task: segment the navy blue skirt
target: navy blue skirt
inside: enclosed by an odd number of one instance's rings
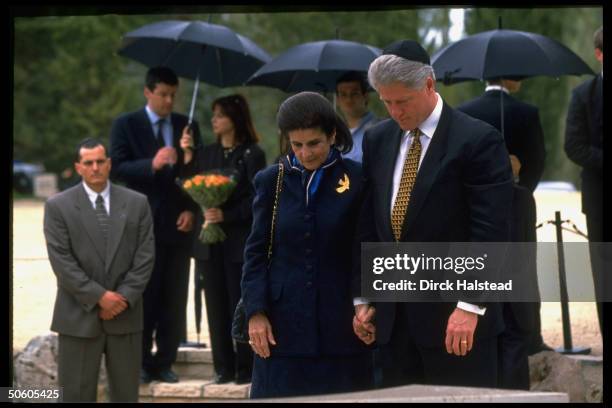
[[[372,355],[370,351],[363,353],[345,356],[295,357],[270,357],[264,360],[255,354],[250,395],[250,399],[312,395],[358,391],[373,388]]]

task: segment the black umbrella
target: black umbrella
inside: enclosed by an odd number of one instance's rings
[[[432,56],[432,64],[436,77],[446,85],[471,80],[506,79],[520,80],[530,77],[543,75],[548,76],[594,74],[590,67],[577,55],[564,45],[553,39],[539,34],[529,32],[501,29],[501,20],[499,29],[478,33],[448,45]],[[501,108],[501,133],[504,134],[504,117],[503,100],[504,92],[501,92],[500,102]]]
[[[594,74],[590,67],[577,55],[564,45],[553,39],[536,33],[512,30],[498,29],[472,35],[448,45],[432,56],[432,64],[436,77],[445,84],[450,84],[470,80],[482,80],[498,78],[515,79],[519,80],[524,78],[542,75],[556,77],[563,75],[571,75]]]
[[[381,49],[365,44],[337,39],[323,41],[309,42],[297,45],[284,52],[257,70],[245,84],[250,85],[261,85],[277,88],[287,92],[298,92],[305,91],[326,92],[335,91],[337,79],[348,71],[354,71],[367,73],[370,63],[381,54]]]
[[[156,66],[168,66],[179,76],[196,80],[189,117],[191,124],[199,81],[222,87],[242,85],[256,70],[272,58],[252,41],[224,26],[200,21],[183,21],[169,20],[146,25],[124,35],[122,44],[118,54],[138,61],[149,67]]]

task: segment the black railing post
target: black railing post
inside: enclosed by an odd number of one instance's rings
[[[557,243],[558,263],[559,278],[562,319],[562,323],[564,346],[554,350],[563,354],[590,354],[591,349],[587,347],[583,347],[573,348],[571,334],[571,329],[569,309],[568,301],[569,301],[566,278],[564,253],[562,231],[562,223],[560,213],[560,211],[555,211],[555,222]]]

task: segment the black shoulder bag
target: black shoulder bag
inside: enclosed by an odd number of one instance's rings
[[[248,322],[246,318],[246,311],[242,297],[241,297],[236,307],[234,314],[232,323],[231,334],[234,340],[241,343],[248,343],[249,339],[248,328]],[[283,167],[282,163],[279,163],[279,168],[277,180],[276,189],[271,222],[270,238],[267,257],[268,259],[268,267],[270,266],[272,254],[272,248],[276,215],[277,215],[277,211],[279,198],[282,189]]]

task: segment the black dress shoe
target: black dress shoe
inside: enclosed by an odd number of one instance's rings
[[[151,382],[154,378],[154,377],[150,372],[146,370],[141,368],[140,373],[140,378],[139,380],[140,384],[147,384]]]
[[[179,382],[179,378],[178,377],[172,370],[168,369],[166,370],[161,370],[157,376],[157,379],[162,382],[171,383],[175,383]]]
[[[246,384],[251,382],[251,374],[249,373],[240,373],[236,376],[235,383],[238,384]]]
[[[543,351],[554,351],[554,349],[547,345],[547,344],[543,342],[538,345],[534,346],[532,346],[528,352],[528,355],[533,355]]]
[[[214,376],[214,380],[213,380],[215,384],[224,384],[233,381],[233,374],[232,376],[224,374],[217,374]]]

